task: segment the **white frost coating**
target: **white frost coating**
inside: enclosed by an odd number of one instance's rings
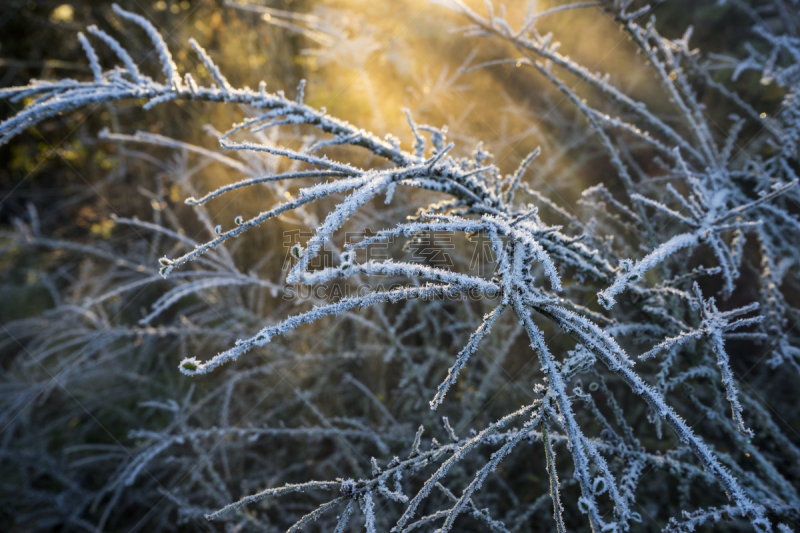
[[[321,167],[351,175],[360,171],[349,164],[343,164],[330,160],[295,151],[290,149],[249,142],[236,142],[230,141],[224,137],[220,139],[220,145],[225,148],[233,150],[258,151],[265,152]]]
[[[742,514],[756,521],[764,518],[764,507],[754,503],[746,494],[735,478],[723,467],[715,456],[686,423],[664,400],[658,392],[647,384],[634,372],[629,367],[619,364],[620,355],[613,352],[605,346],[591,342],[591,338],[580,330],[571,326],[565,321],[559,321],[562,328],[580,342],[587,346],[611,370],[620,376],[634,393],[642,397],[650,406],[658,417],[666,421],[676,433],[682,443],[687,444],[706,469],[714,475],[723,487],[729,498],[735,502]],[[552,306],[545,306],[541,311],[557,319],[565,310]]]
[[[103,83],[103,74],[101,66],[100,66],[98,57],[94,49],[83,33],[79,32],[78,34],[78,38],[84,50],[88,60],[94,77],[95,83]]]
[[[490,215],[484,215],[483,219],[496,226],[499,233],[514,239],[518,239],[528,247],[528,250],[544,268],[545,272],[549,278],[553,290],[557,291],[561,291],[561,281],[556,267],[547,252],[543,249],[541,245],[526,232],[514,229],[506,222]],[[521,282],[521,280],[515,280],[515,282]]]
[[[134,83],[141,83],[140,73],[137,66],[130,55],[119,42],[104,31],[93,25],[87,27],[86,31],[100,39],[109,46],[112,50],[123,63]]]
[[[202,363],[195,358],[187,358],[182,361],[179,367],[182,373],[189,375],[204,374],[225,363],[234,360],[254,347],[264,345],[277,335],[283,335],[305,323],[311,323],[323,317],[331,315],[337,315],[357,307],[364,307],[385,301],[394,302],[406,299],[427,297],[449,291],[452,288],[448,285],[435,285],[417,288],[405,288],[382,292],[376,292],[360,297],[355,297],[344,299],[336,303],[316,308],[310,311],[293,316],[276,325],[264,328],[252,337],[246,340],[237,341],[236,346],[217,355],[209,361]]]
[[[712,348],[717,357],[717,363],[720,373],[720,379],[726,390],[727,398],[731,404],[732,416],[738,430],[745,436],[751,438],[755,435],[746,427],[742,415],[742,408],[739,400],[734,377],[726,350],[724,336],[737,329],[759,324],[765,319],[761,316],[730,320],[757,310],[760,306],[756,303],[726,312],[718,312],[714,298],[704,299],[699,286],[696,281],[693,286],[693,290],[700,303],[702,322],[699,328],[694,330],[681,332],[678,336],[668,338],[640,356],[641,360],[652,357],[666,350],[673,349],[692,339],[706,338],[710,340]]]
[[[400,276],[410,278],[419,277],[448,284],[456,291],[476,291],[481,294],[495,296],[501,292],[501,288],[496,284],[479,277],[475,277],[444,269],[415,263],[389,261],[371,261],[361,264],[344,263],[341,268],[328,268],[304,274],[300,278],[302,282],[309,284],[323,283],[338,277],[347,277],[360,274],[392,276]]]
[[[541,148],[537,147],[534,151],[524,158],[520,165],[514,174],[508,190],[505,195],[505,202],[508,203],[513,200],[515,193],[526,170],[530,165],[541,153]]]
[[[194,38],[189,38],[189,44],[190,44],[212,76],[224,91],[231,91],[232,87],[227,80],[202,46],[200,46]]]
[[[607,309],[611,309],[616,302],[614,297],[624,291],[629,281],[637,279],[646,272],[664,261],[678,251],[684,248],[697,246],[699,241],[696,235],[687,233],[675,236],[668,241],[658,246],[655,250],[633,265],[628,262],[620,264],[615,282],[597,294],[599,302]]]
[[[469,484],[464,490],[462,495],[455,503],[449,512],[445,521],[441,529],[442,533],[450,531],[455,521],[459,514],[466,506],[475,492],[480,489],[487,476],[496,470],[499,464],[523,439],[527,438],[527,429],[535,426],[540,422],[540,417],[539,413],[535,413],[531,420],[527,421],[522,428],[499,449],[492,454],[490,459],[485,466],[480,469]]]
[[[140,324],[145,325],[149,323],[183,298],[204,290],[212,289],[217,287],[254,285],[273,289],[277,291],[279,287],[269,282],[252,277],[246,276],[238,277],[218,277],[206,278],[179,285],[164,294],[153,304],[151,312],[145,317],[140,320]]]
[[[540,405],[535,403],[510,414],[495,422],[471,439],[454,449],[453,455],[428,479],[417,494],[409,503],[403,514],[392,529],[393,532],[399,532],[414,515],[418,506],[440,480],[445,477],[451,468],[462,458],[479,444],[515,420],[531,412]]]
[[[520,319],[531,342],[531,346],[538,354],[542,372],[547,376],[547,393],[557,407],[560,415],[558,419],[564,427],[570,445],[569,450],[575,465],[575,475],[581,488],[582,498],[584,504],[581,509],[582,513],[587,514],[593,529],[601,531],[604,525],[604,521],[597,507],[589,474],[589,459],[585,447],[585,437],[577,422],[567,393],[566,386],[560,371],[551,355],[541,332],[530,317],[530,311],[522,304],[514,299],[513,303],[514,309]]]
[[[299,189],[299,196],[303,198],[321,198],[328,195],[344,192],[355,188],[359,188],[375,177],[370,175],[360,176],[361,177],[344,178],[340,180],[315,185],[308,187]]]
[[[185,200],[186,205],[201,205],[228,192],[256,184],[295,179],[326,177],[334,177],[343,176],[343,173],[332,171],[302,171],[298,172],[290,172],[278,174],[258,176],[220,187],[199,198],[190,197]]]
[[[307,270],[309,261],[317,256],[323,245],[342,224],[357,210],[381,192],[393,179],[392,174],[378,174],[370,179],[362,186],[350,195],[332,211],[328,215],[313,237],[307,243],[305,252],[287,276],[287,283],[293,283],[299,281],[302,274]]]
[[[560,484],[555,463],[555,454],[552,447],[551,439],[549,434],[547,420],[542,420],[541,427],[542,441],[545,449],[546,467],[550,480],[550,496],[552,500],[554,509],[554,518],[556,522],[556,529],[557,533],[566,533],[566,528],[563,521],[563,513],[564,509],[560,497]]]
[[[266,489],[262,491],[244,498],[206,516],[210,520],[229,512],[235,510],[244,506],[264,499],[270,497],[276,497],[293,492],[301,492],[307,490],[333,490],[339,488],[340,482],[327,482],[313,481],[308,483],[290,484],[276,488]]]
[[[127,11],[123,9],[116,4],[112,4],[112,7],[119,16],[136,24],[144,29],[154,46],[159,57],[165,75],[169,83],[174,90],[179,90],[182,85],[178,70],[166,43],[158,31],[148,20],[141,16]]]
[[[374,504],[371,492],[367,491],[359,501],[361,509],[365,516],[365,527],[367,533],[377,533],[376,529]]]
[[[450,387],[456,382],[458,374],[466,364],[470,356],[475,353],[482,338],[490,332],[493,324],[503,313],[505,306],[501,305],[484,318],[484,321],[476,331],[472,333],[467,343],[457,356],[456,362],[448,369],[448,374],[444,381],[438,386],[436,395],[430,403],[431,408],[435,409],[439,407],[443,401]]]
[[[703,301],[699,286],[695,281],[694,290],[698,297],[703,303],[702,309],[703,313],[703,327],[710,338],[713,349],[717,357],[717,362],[720,372],[721,381],[725,387],[727,398],[731,405],[732,417],[739,431],[747,438],[753,438],[754,433],[745,425],[742,414],[742,407],[739,401],[735,382],[735,378],[731,368],[729,358],[725,348],[723,333],[741,327],[761,322],[763,317],[757,317],[749,319],[742,319],[732,322],[728,319],[757,309],[757,304],[724,313],[718,311],[713,298]]]
[[[334,533],[344,533],[347,526],[350,518],[355,510],[355,503],[352,499],[346,507],[339,518]]]

